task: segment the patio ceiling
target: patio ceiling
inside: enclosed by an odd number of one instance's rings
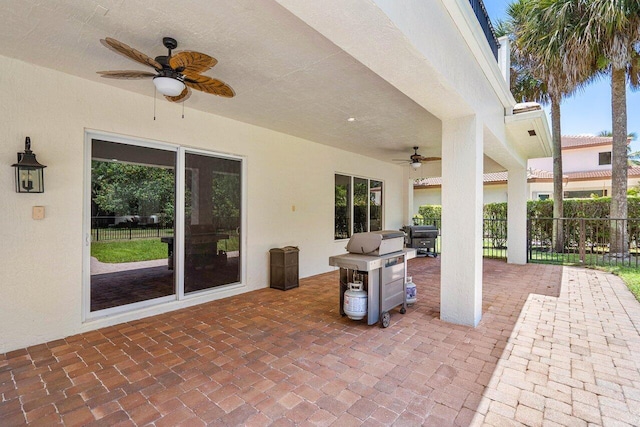
[[[153,112],[154,87],[150,81],[103,79],[95,71],[136,69],[145,70],[142,66],[103,47],[98,40],[108,36],[119,40],[153,57],[167,53],[161,42],[164,35],[178,39],[178,50],[194,50],[217,57],[219,64],[205,74],[226,81],[236,92],[236,98],[224,99],[196,91],[186,103],[187,107],[268,128],[387,161],[396,158],[408,158],[414,145],[420,146],[420,155],[429,156],[440,155],[441,125],[438,119],[274,1],[201,0],[136,2],[123,0],[3,0],[0,18],[0,54],[76,76],[149,96],[149,115]],[[346,8],[377,7],[371,2],[345,3]],[[350,117],[357,118],[352,122],[346,121]],[[176,105],[175,114],[181,114]]]

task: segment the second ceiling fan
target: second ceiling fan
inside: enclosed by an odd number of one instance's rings
[[[421,167],[422,163],[432,161],[438,161],[442,159],[439,157],[425,157],[417,153],[419,146],[413,146],[414,152],[409,158],[408,162],[412,168],[416,170]],[[394,161],[407,162],[407,160],[403,159],[394,159]]]

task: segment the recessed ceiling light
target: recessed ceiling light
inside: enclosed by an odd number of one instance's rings
[[[350,117],[346,120],[349,122],[354,122],[356,119],[354,117]]]

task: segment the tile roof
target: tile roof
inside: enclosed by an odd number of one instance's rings
[[[552,172],[537,169],[529,168],[527,172],[527,180],[543,180],[547,179],[552,180],[553,176]],[[483,174],[483,183],[507,183],[507,171],[491,173]],[[442,177],[431,177],[429,178],[422,178],[414,180],[414,187],[436,187],[442,185]]]
[[[566,174],[569,180],[579,180],[602,179],[610,179],[612,174],[611,168],[606,170],[586,171],[570,173]],[[628,168],[628,177],[640,177],[640,166],[634,166]]]
[[[586,180],[611,179],[611,169],[603,170],[576,172],[563,174],[564,178],[570,181]],[[553,172],[530,168],[527,172],[527,181],[544,181],[553,179]],[[414,180],[414,187],[418,188],[439,187],[442,185],[442,177],[432,177],[430,178],[422,178]],[[498,183],[507,183],[507,172],[505,172],[489,173],[483,175],[483,181],[485,184]],[[628,167],[628,177],[633,178],[640,178],[640,166]]]
[[[566,135],[562,137],[561,142],[562,148],[566,148],[568,149],[586,147],[591,146],[608,145],[612,145],[612,137],[608,137],[587,135]],[[628,144],[631,140],[631,138],[628,138]]]

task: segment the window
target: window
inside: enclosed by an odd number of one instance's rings
[[[334,236],[335,240],[349,238],[352,233],[382,230],[383,190],[383,185],[382,181],[336,174],[335,179],[335,221]]]
[[[335,175],[335,228],[334,239],[342,239],[350,237],[350,231],[351,215],[350,217],[351,207],[350,203],[351,197],[351,177],[340,175]]]
[[[611,159],[611,154],[613,154],[609,151],[610,152],[603,152],[599,153],[599,165],[610,165],[612,164]]]
[[[383,195],[382,190],[383,184],[381,181],[371,180],[369,188],[369,231],[378,231],[382,230],[382,197]]]
[[[368,231],[368,216],[367,212],[368,208],[368,180],[360,178],[353,178],[354,185],[353,196],[353,232],[355,233]]]
[[[568,191],[564,192],[564,198],[584,198],[601,197],[606,196],[606,190],[585,190],[581,191]]]

